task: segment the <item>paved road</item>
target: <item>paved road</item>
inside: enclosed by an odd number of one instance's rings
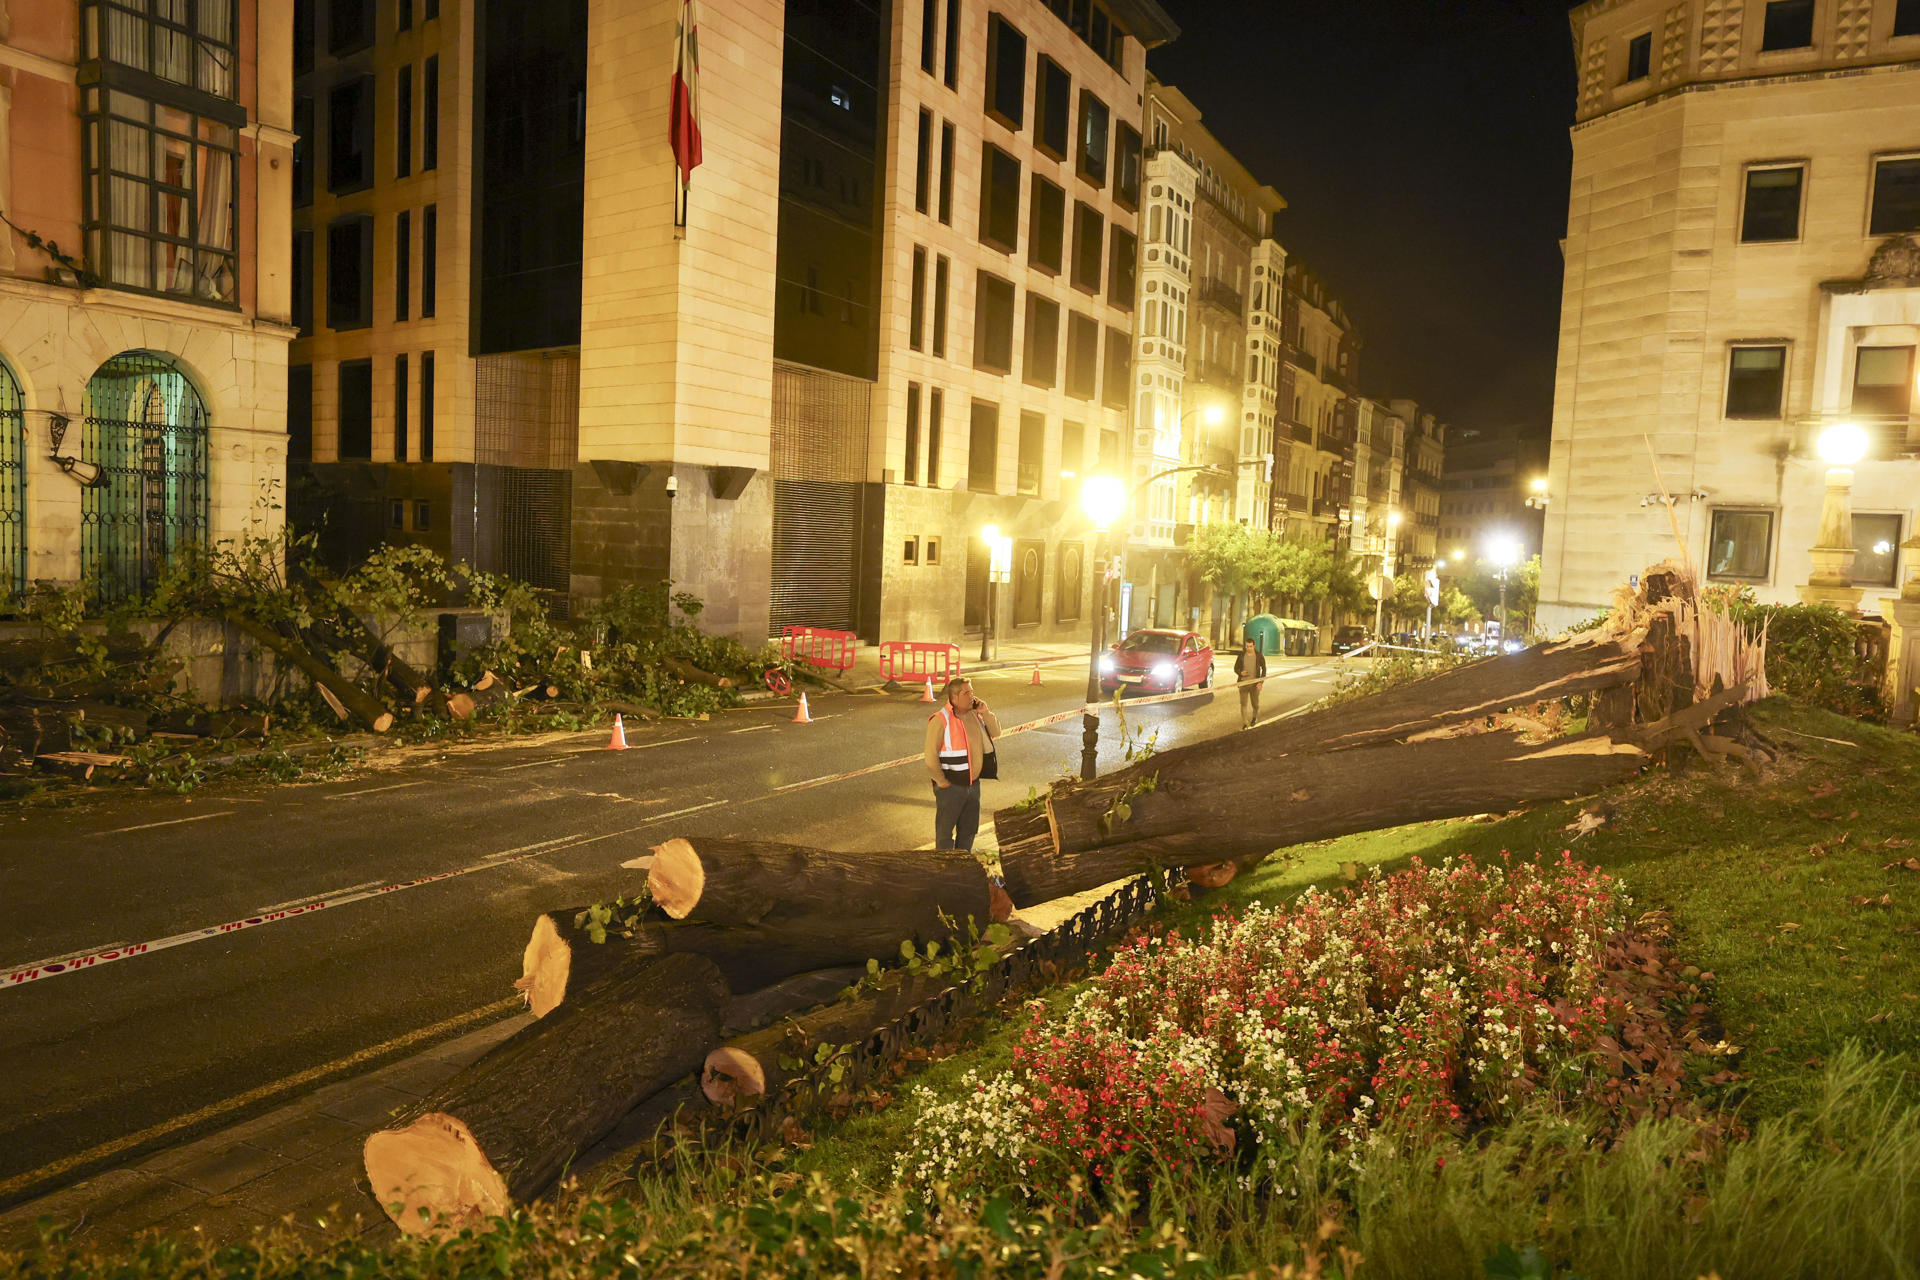
[[[511,993],[530,919],[541,910],[608,899],[633,883],[618,865],[672,834],[770,838],[837,848],[918,848],[931,842],[931,803],[917,764],[817,786],[778,789],[915,753],[927,709],[910,693],[814,696],[812,725],[791,724],[791,707],[740,708],[703,723],[667,722],[633,734],[628,753],[601,750],[603,734],[434,756],[331,783],[215,790],[186,797],[112,795],[71,808],[0,817],[0,1206],[107,1157],[166,1143],[282,1100],[302,1084],[472,1025]],[[170,937],[262,913],[453,872],[466,873],[20,985],[6,975],[44,961]],[[1008,803],[1079,767],[1079,717],[1002,740],[1002,781],[988,785],[987,805]],[[976,685],[1007,727],[1076,707],[1082,688],[1062,666],[1033,689],[1027,671],[982,674]],[[1157,735],[1162,749],[1234,730],[1238,700],[1224,693],[1133,710],[1129,727]],[[1266,715],[1282,714],[1326,692],[1333,664],[1280,663],[1266,693]],[[1103,715],[1102,768],[1119,759],[1118,727]]]

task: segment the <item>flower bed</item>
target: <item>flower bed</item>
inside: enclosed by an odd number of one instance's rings
[[[924,1186],[942,1182],[966,1192],[1018,1185],[1057,1201],[1143,1173],[1235,1161],[1250,1179],[1280,1180],[1303,1142],[1345,1147],[1371,1140],[1421,1137],[1506,1120],[1528,1099],[1591,1100],[1618,1108],[1625,1097],[1659,1097],[1640,1112],[1669,1111],[1685,1050],[1703,1048],[1696,1027],[1675,1031],[1659,1015],[1674,990],[1660,945],[1625,933],[1627,899],[1611,878],[1564,855],[1559,862],[1420,865],[1334,893],[1311,891],[1291,904],[1217,916],[1198,938],[1171,931],[1142,933],[1057,1017],[1037,1011],[1004,1075],[966,1077],[964,1097],[946,1102],[925,1098],[913,1146],[896,1161],[895,1177]]]

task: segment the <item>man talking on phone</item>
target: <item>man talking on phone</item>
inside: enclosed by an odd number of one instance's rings
[[[935,848],[972,850],[980,821],[980,781],[998,777],[994,741],[1001,728],[987,704],[974,696],[970,681],[957,677],[947,682],[941,707],[929,718],[924,741],[924,757],[935,793]]]

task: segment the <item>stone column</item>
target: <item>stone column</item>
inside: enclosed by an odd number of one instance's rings
[[[1913,727],[1920,718],[1920,646],[1920,532],[1900,547],[1909,553],[1910,573],[1899,598],[1887,604],[1886,613],[1891,626],[1884,691],[1884,697],[1894,724]]]
[[[1826,487],[1818,538],[1811,552],[1814,567],[1807,584],[1798,589],[1802,600],[1806,604],[1830,604],[1850,613],[1857,613],[1863,592],[1851,582],[1850,572],[1856,555],[1852,534],[1850,496],[1853,474],[1851,467],[1833,466],[1826,472]]]

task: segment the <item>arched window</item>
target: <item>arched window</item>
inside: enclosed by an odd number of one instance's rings
[[[25,452],[24,399],[19,381],[4,360],[0,360],[0,599],[25,592],[26,582]]]
[[[208,420],[204,402],[184,372],[168,356],[134,350],[113,357],[98,368],[85,388],[82,457],[102,468],[98,482],[88,487],[83,496],[81,543],[83,572],[97,577],[101,591],[113,598],[136,594],[151,587],[168,558],[185,546],[205,543],[208,530]]]

